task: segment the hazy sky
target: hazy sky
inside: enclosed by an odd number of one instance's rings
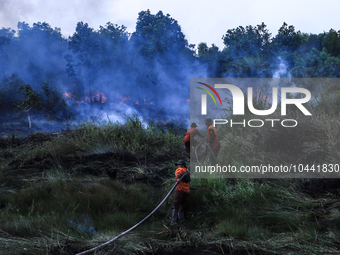
[[[65,36],[73,35],[77,22],[82,21],[88,23],[90,27],[97,29],[108,22],[126,26],[129,33],[134,32],[139,12],[149,9],[155,15],[159,10],[177,20],[189,43],[197,45],[201,42],[206,42],[210,47],[213,42],[219,47],[223,47],[222,37],[228,29],[250,25],[255,26],[264,22],[269,32],[275,35],[284,22],[294,26],[296,30],[306,33],[318,34],[331,29],[340,30],[339,0],[325,0],[321,1],[305,0],[287,0],[283,1],[271,0],[214,0],[208,1],[194,0],[82,0],[0,0],[0,27],[16,29],[18,21],[24,21],[32,26],[36,22],[48,22],[52,28],[58,27]]]

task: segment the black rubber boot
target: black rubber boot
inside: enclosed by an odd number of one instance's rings
[[[177,224],[178,210],[176,209],[172,209],[171,224],[172,225]]]
[[[179,212],[178,215],[178,219],[180,224],[181,224],[185,221],[185,217],[184,212]]]

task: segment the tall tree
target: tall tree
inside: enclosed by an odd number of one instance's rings
[[[39,93],[38,93],[33,89],[31,85],[27,84],[29,85],[23,86],[21,86],[17,92],[22,94],[23,99],[20,100],[14,103],[20,110],[24,111],[27,115],[29,128],[31,132],[32,125],[31,124],[31,120],[30,116],[29,111],[35,108],[41,107],[41,103]]]
[[[340,31],[338,31],[338,32],[332,29],[330,29],[330,30],[324,37],[322,42],[322,46],[326,49],[327,52],[336,57],[340,55]]]
[[[60,28],[51,28],[49,24],[45,22],[34,23],[31,28],[26,22],[19,22],[18,27],[17,36],[12,38],[9,47],[8,53],[9,60],[6,74],[9,75],[15,72],[19,74],[24,79],[26,83],[35,84],[41,83],[47,79],[54,83],[60,83],[60,81],[66,77],[65,72],[65,66],[66,62],[63,56],[67,50],[67,40],[62,37],[61,30]]]
[[[208,70],[208,76],[211,77],[220,77],[222,74],[221,61],[223,61],[223,58],[220,51],[218,47],[214,44],[210,47],[207,46],[207,44],[202,42],[198,46],[198,55],[200,63],[203,63],[207,65]]]
[[[279,51],[285,51],[292,52],[297,50],[300,46],[302,42],[303,37],[300,31],[295,31],[295,27],[292,25],[288,26],[288,24],[284,22],[283,24],[278,31],[278,33],[273,39],[272,43],[276,50]]]
[[[169,92],[168,88],[170,83],[180,84],[184,89],[188,88],[181,82],[186,78],[195,54],[193,50],[192,45],[188,46],[188,43],[177,21],[168,14],[166,15],[161,11],[154,15],[148,10],[139,13],[136,25],[136,30],[131,36],[130,42],[133,48],[132,55],[133,55],[132,64],[135,68],[135,75],[136,85],[134,88],[135,96],[139,96],[144,93],[145,89],[153,90],[153,93],[148,93],[147,96],[151,101],[156,102],[162,97],[158,96]],[[186,74],[184,78],[184,71]]]
[[[250,25],[245,28],[241,26],[235,29],[229,29],[223,37],[222,37],[224,44],[230,53],[232,55],[236,57],[234,58],[249,56],[257,56],[263,54],[270,41],[270,37],[271,35],[267,29],[266,30],[266,25],[263,23],[254,27]]]
[[[267,29],[265,24],[263,23],[254,27],[250,25],[245,28],[241,26],[235,29],[229,29],[223,37],[223,40],[226,47],[223,51],[224,58],[229,61],[220,61],[224,67],[224,75],[234,77],[264,77],[268,75],[264,71],[270,68],[269,63],[271,62],[270,47],[269,49],[271,35]]]
[[[126,46],[129,34],[126,31],[126,27],[113,24],[109,22],[105,26],[101,26],[97,31],[89,27],[87,23],[79,22],[76,27],[76,31],[69,39],[69,48],[73,54],[66,55],[65,57],[67,61],[67,74],[73,79],[76,86],[77,94],[84,92],[89,93],[103,85],[97,80],[104,76],[112,76],[112,73],[121,67],[126,55]]]
[[[147,57],[153,57],[158,54],[163,54],[169,52],[175,52],[177,51],[182,52],[188,49],[188,43],[184,36],[178,23],[175,19],[171,18],[169,14],[165,15],[160,11],[155,15],[151,14],[149,10],[140,12],[137,21],[136,27],[136,31],[132,35],[131,39],[140,54]]]

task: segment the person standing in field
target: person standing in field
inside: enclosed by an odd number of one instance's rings
[[[184,138],[184,142],[187,154],[188,153],[190,153],[191,146],[197,147],[195,146],[199,143],[193,138],[197,135],[201,137],[203,137],[203,136],[196,127],[197,127],[196,123],[192,123],[189,130],[187,132],[185,137]]]
[[[190,179],[189,177],[189,180],[184,180],[187,176],[182,179],[180,182],[180,178],[185,174],[190,175],[187,171],[186,164],[184,160],[180,160],[174,165],[177,166],[175,173],[176,182],[179,182],[175,190],[174,199],[172,205],[171,225],[173,225],[177,223],[177,218],[180,224],[181,223],[183,222],[185,218],[184,211],[187,205],[189,199],[190,191],[189,185]]]
[[[214,165],[218,163],[217,161],[217,157],[220,149],[221,148],[217,132],[216,128],[211,124],[213,123],[211,118],[207,118],[205,121],[205,123],[208,129],[208,135],[207,133],[208,139],[207,146],[210,146],[212,152],[210,153],[210,157],[211,165]]]

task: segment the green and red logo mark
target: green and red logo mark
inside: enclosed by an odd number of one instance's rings
[[[203,85],[207,87],[212,91],[213,91],[219,100],[219,101],[222,107],[222,102],[220,97],[219,95],[214,88],[207,84],[200,82],[196,82]],[[198,87],[197,88],[202,90],[208,94],[210,95],[210,96],[213,100],[215,104],[216,105],[217,105],[216,101],[214,97],[211,92],[206,89]]]

